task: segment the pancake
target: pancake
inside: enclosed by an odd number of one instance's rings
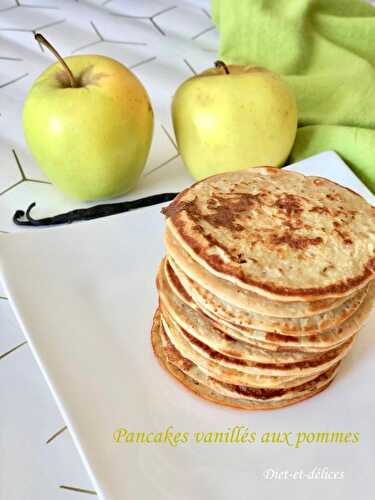
[[[275,409],[290,405],[304,400],[317,394],[326,388],[332,380],[328,378],[326,384],[317,388],[312,388],[310,392],[302,396],[288,399],[279,399],[278,401],[250,400],[246,400],[233,397],[225,396],[194,379],[179,368],[168,361],[163,350],[159,334],[160,328],[160,316],[158,310],[154,317],[153,325],[151,335],[152,346],[156,357],[163,368],[191,392],[194,393],[202,398],[218,404],[240,409],[251,410],[268,410]]]
[[[158,274],[162,272],[168,284],[175,296],[179,298],[183,302],[188,305],[193,309],[198,309],[198,307],[193,300],[191,296],[187,291],[182,285],[181,280],[177,276],[170,264],[169,260],[166,256],[160,264]]]
[[[367,295],[360,306],[354,314],[339,326],[319,334],[295,336],[280,335],[274,332],[266,332],[259,330],[245,328],[223,320],[219,319],[206,310],[202,309],[215,326],[231,337],[250,342],[259,341],[264,348],[271,348],[271,345],[276,345],[282,347],[306,348],[312,351],[327,350],[335,347],[346,341],[359,331],[369,316],[373,307],[375,299],[375,284],[373,281],[369,286]]]
[[[167,255],[161,262],[156,281],[159,299],[152,330],[153,349],[161,365],[187,388],[204,398],[223,405],[246,409],[271,409],[289,405],[319,393],[333,380],[341,362],[350,352],[359,330],[369,315],[375,300],[375,209],[359,196],[347,189],[321,178],[311,177],[270,167],[259,167],[215,176],[198,182],[178,195],[163,212],[166,216],[165,243]]]
[[[367,287],[360,290],[336,308],[323,313],[303,318],[283,318],[263,315],[232,306],[218,298],[198,285],[193,285],[191,280],[181,273],[174,279],[179,280],[181,285],[196,304],[201,308],[208,311],[218,318],[223,319],[240,326],[289,335],[296,336],[318,333],[325,331],[338,326],[351,316],[358,309],[366,295],[367,291]]]
[[[337,372],[339,363],[330,368],[316,377],[310,380],[291,387],[271,389],[255,388],[220,382],[214,378],[207,375],[196,365],[187,359],[182,357],[181,355],[169,340],[161,324],[159,332],[160,339],[165,356],[168,362],[178,368],[194,380],[207,386],[226,396],[247,400],[252,400],[275,401],[285,399],[290,399],[304,395],[313,388],[324,385],[328,380],[333,378]]]
[[[175,323],[197,339],[205,343],[213,349],[225,355],[240,359],[244,359],[266,363],[292,363],[315,359],[319,357],[319,353],[293,352],[289,351],[285,352],[275,352],[255,346],[243,341],[230,336],[222,331],[219,326],[212,322],[201,312],[193,309],[183,301],[174,293],[165,277],[163,264],[161,265],[157,279],[157,284],[159,292],[159,298],[160,302],[165,309],[172,323]]]
[[[163,330],[175,348],[179,351],[182,356],[197,365],[205,373],[223,382],[252,387],[271,388],[283,388],[292,387],[316,377],[316,374],[301,377],[291,376],[284,373],[284,376],[273,376],[252,374],[229,368],[226,367],[201,355],[198,351],[194,350],[188,341],[176,329],[172,331],[167,317],[160,314]]]
[[[293,378],[306,377],[316,375],[326,370],[338,362],[348,353],[354,342],[354,337],[349,340],[341,346],[324,353],[314,359],[305,361],[284,363],[275,364],[271,363],[264,363],[240,359],[221,354],[196,338],[171,320],[170,316],[160,302],[160,307],[162,322],[165,332],[169,339],[178,351],[185,357],[197,364],[202,370],[211,374],[220,380],[222,380],[220,371],[224,370],[235,375],[245,375],[267,377],[282,377]]]
[[[249,290],[272,300],[287,301],[310,301],[344,297],[365,286],[375,276],[375,209],[357,194],[328,180],[270,167],[261,167],[217,175],[196,183],[178,195],[163,212],[166,216],[168,229],[183,248],[196,262],[212,274],[244,289]]]
[[[216,329],[221,330],[222,334],[230,338],[246,342],[253,346],[265,349],[277,351],[302,352],[321,352],[338,346],[347,340],[356,333],[367,319],[372,309],[375,299],[375,282],[371,282],[367,290],[366,295],[361,304],[354,314],[339,326],[319,334],[312,334],[296,336],[281,335],[275,332],[266,332],[259,330],[238,326],[217,316],[202,306],[198,307],[197,305],[182,287],[175,275],[170,273],[170,269],[165,260],[162,265],[165,277],[168,284],[176,299],[181,301],[187,306],[204,315],[206,323],[211,325]]]
[[[346,296],[342,298],[317,300],[310,302],[306,301],[290,302],[271,300],[253,292],[241,288],[228,281],[218,277],[210,273],[195,261],[191,257],[175,239],[167,227],[165,234],[165,243],[168,255],[168,260],[175,273],[179,276],[182,273],[189,278],[193,286],[199,286],[214,295],[218,298],[232,305],[260,314],[278,317],[297,318],[310,316],[328,311],[340,305],[352,295]]]
[[[241,327],[232,330],[232,326],[229,322],[222,325],[219,319],[217,318],[208,311],[206,312],[198,307],[182,286],[169,264],[168,259],[164,259],[164,275],[173,293],[186,305],[203,315],[208,323],[212,323],[215,328],[222,330],[222,334],[229,338],[237,339],[246,343],[253,347],[257,347],[261,349],[279,352],[289,352],[294,353],[299,352],[312,353],[326,351],[328,347],[323,347],[310,344],[307,346],[298,345],[298,337],[294,337],[282,336],[282,342],[278,344],[274,344],[274,340],[281,336],[271,333],[261,331],[257,332],[256,338],[251,335],[252,330],[245,329]],[[273,338],[269,341],[268,336]]]

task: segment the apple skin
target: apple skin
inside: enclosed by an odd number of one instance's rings
[[[23,115],[24,131],[27,143],[36,161],[50,180],[67,195],[74,198],[87,201],[113,197],[125,193],[134,187],[145,165],[151,144],[153,129],[153,112],[149,98],[143,86],[133,73],[120,63],[110,58],[96,55],[66,57],[65,60],[75,77],[81,83],[81,87],[70,87],[68,78],[59,63],[54,64],[41,74],[33,85],[24,104]]]
[[[229,74],[225,73],[223,68],[212,68],[187,80],[178,89],[172,101],[172,119],[178,147],[183,160],[193,177],[198,180],[218,173],[258,166],[283,166],[294,143],[297,127],[297,107],[295,97],[285,82],[277,75],[263,68],[252,66],[228,65]]]

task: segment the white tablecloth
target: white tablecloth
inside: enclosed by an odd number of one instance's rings
[[[43,33],[63,55],[96,53],[114,57],[134,70],[145,86],[152,100],[156,118],[153,144],[143,177],[137,189],[123,199],[129,199],[164,191],[164,185],[173,178],[176,192],[186,181],[187,174],[177,153],[170,118],[171,97],[179,84],[193,74],[211,66],[215,59],[218,41],[209,13],[209,0],[91,0],[0,0],[0,232],[20,230],[11,222],[15,209],[24,209],[33,201],[37,202],[36,217],[48,215],[85,205],[67,199],[51,185],[36,165],[26,147],[23,136],[21,118],[23,101],[35,78],[53,61],[53,57],[41,49],[33,37],[36,31]],[[0,500],[54,500],[70,498],[85,498],[95,493],[53,399],[24,339],[0,285]]]

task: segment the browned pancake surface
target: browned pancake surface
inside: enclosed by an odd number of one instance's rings
[[[365,285],[375,275],[375,209],[358,195],[328,180],[268,167],[262,167],[218,175],[197,183],[181,193],[164,211],[167,217],[167,226],[177,240],[194,259],[213,273],[238,285],[269,297],[284,300],[312,300],[344,296]]]

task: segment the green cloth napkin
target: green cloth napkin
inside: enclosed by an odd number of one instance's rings
[[[220,58],[229,63],[247,64],[254,63],[284,75],[295,92],[299,113],[299,125],[295,144],[288,162],[292,162],[326,150],[335,150],[352,168],[371,190],[375,193],[375,8],[360,0],[212,0],[213,17],[220,34]]]

